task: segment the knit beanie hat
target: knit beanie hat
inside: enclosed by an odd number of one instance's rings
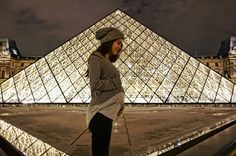
[[[96,39],[100,40],[101,44],[106,42],[118,39],[124,39],[124,36],[122,32],[116,28],[112,27],[105,27],[107,28],[102,28],[97,31],[96,32]]]

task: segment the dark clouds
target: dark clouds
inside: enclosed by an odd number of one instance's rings
[[[62,0],[52,1],[40,0],[36,1],[28,0],[10,0],[8,1],[0,0],[0,5],[1,15],[0,13],[1,22],[0,37],[9,37],[16,40],[19,48],[23,56],[44,55],[91,25],[117,8],[119,8],[128,14],[159,34],[166,39],[179,47],[189,53],[195,55],[197,50],[200,55],[212,54],[216,54],[220,44],[220,41],[232,35],[236,35],[236,29],[234,28],[236,24],[236,13],[235,8],[236,4],[236,0],[205,0],[203,1],[195,0],[116,0],[112,1],[108,0]]]
[[[151,29],[155,31],[166,39],[192,55],[198,54],[199,55],[215,55],[220,45],[221,40],[222,40],[236,34],[236,29],[234,28],[236,24],[236,10],[234,6],[236,6],[236,1],[232,0],[223,1],[217,0],[214,1],[210,0],[199,1],[199,0],[161,0],[157,1],[147,1],[150,4],[140,12],[137,8],[141,8],[139,3],[135,8],[131,7],[134,2],[130,1],[129,7],[126,9],[130,14],[143,23]],[[143,4],[145,1],[138,1]]]

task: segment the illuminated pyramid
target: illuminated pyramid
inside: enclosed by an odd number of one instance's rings
[[[119,10],[112,13],[54,50],[36,62],[7,80],[1,84],[0,103],[90,103],[90,91],[88,78],[84,77],[87,67],[87,60],[90,54],[99,46],[99,42],[95,38],[95,31],[103,27],[111,26],[119,28],[125,35],[124,46],[124,50],[120,58],[115,64],[121,73],[122,81],[126,96],[125,103],[228,103],[236,101],[236,89],[234,84],[183,51],[164,39],[154,32]]]

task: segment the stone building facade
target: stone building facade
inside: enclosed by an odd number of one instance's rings
[[[217,72],[229,79],[233,82],[236,83],[236,37],[231,37],[226,39],[221,42],[221,45],[216,56],[200,56],[196,57],[197,59],[209,67],[213,69]]]
[[[1,83],[15,74],[23,69],[27,66],[39,59],[41,57],[22,57],[16,45],[16,43],[15,41],[11,39],[6,38],[4,39],[0,39],[0,83]]]

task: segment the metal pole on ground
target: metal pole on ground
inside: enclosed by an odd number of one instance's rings
[[[72,141],[70,145],[74,144],[88,129],[87,127],[81,134]]]
[[[124,123],[125,123],[126,131],[128,139],[129,144],[131,147],[131,142],[130,138],[127,124],[126,119],[124,114],[123,113]]]

